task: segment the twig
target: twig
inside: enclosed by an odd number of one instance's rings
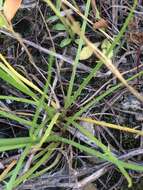
[[[35,43],[25,39],[23,39],[23,43],[30,46],[35,48],[41,52],[46,54],[51,55],[55,57],[68,63],[73,65],[74,61],[70,58],[68,58],[64,56],[63,56],[60,54],[54,52],[54,51],[46,49],[47,48],[42,47],[39,45],[38,45]],[[91,68],[81,63],[78,64],[78,69],[80,69],[87,72],[91,72]],[[15,38],[15,36],[14,36],[9,32],[4,30],[0,30],[0,33],[2,33],[10,37]]]

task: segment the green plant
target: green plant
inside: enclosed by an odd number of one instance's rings
[[[121,83],[110,87],[109,89],[93,98],[86,104],[74,113],[70,115],[67,114],[83,91],[92,79],[106,62],[112,57],[115,46],[120,43],[120,40],[124,33],[131,18],[132,18],[133,12],[137,4],[137,1],[135,1],[130,13],[127,18],[121,30],[114,40],[111,45],[108,40],[104,45],[102,52],[91,42],[85,36],[88,20],[87,20],[90,8],[91,1],[87,0],[83,22],[81,28],[72,18],[64,19],[60,13],[60,8],[55,6],[50,0],[42,0],[51,8],[62,23],[55,26],[53,29],[60,29],[65,30],[70,37],[74,33],[81,34],[79,41],[76,57],[72,68],[72,72],[69,83],[68,88],[66,92],[66,96],[63,100],[64,106],[60,109],[55,97],[50,97],[50,91],[52,78],[53,64],[55,60],[53,56],[49,56],[47,72],[48,74],[43,89],[41,89],[19,73],[10,64],[2,54],[0,54],[0,58],[1,62],[0,67],[0,78],[5,81],[8,85],[12,86],[23,94],[25,98],[0,95],[0,100],[10,100],[19,103],[23,103],[32,105],[35,108],[31,118],[23,114],[19,115],[10,110],[6,110],[2,107],[0,107],[0,116],[16,122],[28,127],[29,132],[29,136],[25,137],[19,137],[4,139],[0,139],[0,152],[23,148],[23,150],[20,157],[14,169],[13,169],[4,176],[5,189],[10,190],[16,187],[26,180],[38,176],[51,169],[56,166],[62,154],[58,152],[58,153],[53,163],[49,162],[47,168],[43,169],[35,173],[45,161],[49,160],[57,148],[61,148],[65,145],[68,144],[82,151],[107,161],[115,165],[125,177],[127,179],[129,188],[132,184],[132,181],[126,169],[130,169],[138,171],[143,171],[143,166],[138,165],[119,160],[110,150],[110,149],[86,129],[85,129],[80,125],[79,120],[94,123],[103,126],[111,127],[116,129],[139,134],[139,135],[143,135],[141,131],[130,129],[100,121],[93,120],[90,118],[86,118],[82,117],[82,114],[87,112],[90,107],[105,99],[104,98],[113,93],[124,85],[129,88],[130,91],[139,97],[135,90],[129,86],[127,82],[133,80],[139,76],[143,75],[143,71],[141,71],[137,74],[125,80],[120,73],[113,72],[119,79],[118,74],[119,74]],[[94,53],[98,52],[100,53],[99,60],[89,74],[84,78],[76,91],[74,91],[74,84],[75,80],[81,52],[84,44],[90,47]],[[87,145],[83,145],[73,140],[64,137],[63,135],[70,125],[74,126],[77,129],[91,141],[95,143],[103,152],[98,151]],[[28,170],[21,175],[20,174],[26,162],[26,157],[33,151],[33,156],[32,160],[34,164],[28,168]],[[65,44],[61,45],[63,47],[69,43],[71,38],[67,38]],[[56,129],[60,127],[60,132],[57,134]],[[41,148],[46,145],[45,150]]]

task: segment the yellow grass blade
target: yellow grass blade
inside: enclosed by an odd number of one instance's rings
[[[35,85],[30,81],[18,73],[7,61],[2,54],[0,54],[0,58],[10,71],[18,78],[23,82],[28,85],[28,86],[32,88],[38,92],[42,95],[43,93],[43,91],[41,90]],[[56,109],[57,109],[57,106],[55,102],[51,101],[51,105]],[[46,98],[48,98],[47,96]]]
[[[4,181],[3,180],[5,177],[14,166],[16,165],[17,161],[18,160],[13,160],[8,166],[0,175],[0,181]]]
[[[77,120],[78,120],[90,123],[95,124],[99,126],[104,127],[115,129],[127,132],[132,133],[143,136],[143,131],[138,130],[130,128],[123,126],[118,125],[109,123],[103,121],[99,121],[91,118],[85,117],[78,117]]]

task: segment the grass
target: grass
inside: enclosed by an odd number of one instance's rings
[[[92,155],[101,159],[107,161],[117,167],[122,174],[126,179],[128,183],[128,187],[132,187],[132,180],[127,170],[143,171],[143,166],[136,164],[120,160],[112,151],[108,146],[81,125],[79,121],[83,121],[87,123],[92,123],[98,126],[113,128],[125,132],[137,134],[143,137],[143,133],[142,131],[122,126],[104,121],[100,121],[87,117],[83,117],[83,114],[88,112],[91,107],[96,105],[100,102],[104,102],[105,98],[109,97],[124,86],[135,96],[141,101],[143,100],[142,96],[132,87],[127,82],[132,81],[138,77],[143,75],[143,70],[126,79],[123,78],[123,74],[121,74],[117,68],[115,68],[108,56],[116,47],[120,42],[133,16],[133,14],[138,2],[135,0],[130,12],[117,36],[114,38],[112,43],[105,56],[86,36],[86,33],[88,29],[88,17],[90,12],[91,0],[86,1],[84,15],[78,12],[82,21],[81,27],[77,24],[75,20],[71,15],[67,15],[67,17],[62,17],[60,10],[66,8],[61,5],[61,1],[57,1],[56,6],[49,0],[42,0],[45,2],[44,7],[48,6],[64,25],[69,36],[79,35],[80,38],[68,83],[66,87],[66,97],[62,99],[62,105],[59,110],[55,96],[51,96],[51,92],[53,79],[53,72],[54,64],[56,60],[53,55],[49,56],[48,62],[47,73],[48,73],[45,84],[42,89],[32,82],[25,76],[19,73],[11,64],[1,52],[0,57],[0,78],[7,84],[16,91],[23,95],[20,97],[9,95],[0,95],[0,101],[11,101],[17,104],[23,103],[24,105],[31,106],[33,111],[30,118],[25,112],[18,113],[8,108],[0,107],[0,117],[7,119],[18,124],[26,127],[28,131],[27,136],[8,138],[0,138],[0,152],[21,150],[20,156],[15,165],[15,167],[10,167],[10,171],[1,174],[0,177],[3,181],[4,189],[11,190],[17,187],[27,180],[39,176],[56,167],[61,159],[63,147],[69,145],[78,150],[84,152],[88,155]],[[102,68],[105,63],[106,67],[121,81],[117,84],[112,86],[108,89],[92,99],[82,107],[81,107],[68,116],[68,111],[72,110],[72,106],[78,104],[77,100],[82,94],[85,88],[89,85],[92,80]],[[80,53],[85,43],[93,49],[98,59],[91,71],[82,81],[75,90],[76,77],[78,72],[78,68]],[[71,139],[65,135],[69,126],[73,126],[75,128],[88,138],[90,142],[94,142],[101,150],[101,151],[96,150],[84,143],[82,144],[75,139]],[[27,166],[29,155],[32,155],[32,159],[29,165]],[[56,156],[52,162],[49,161],[54,154],[56,154]],[[76,6],[76,2],[73,0],[73,4],[69,7]],[[42,165],[46,162],[47,164],[43,170]],[[101,30],[99,31],[104,33],[106,32]]]

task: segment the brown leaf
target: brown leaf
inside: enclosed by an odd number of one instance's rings
[[[96,29],[107,28],[108,26],[108,22],[104,19],[103,18],[93,24],[94,29]]]
[[[22,0],[5,0],[3,9],[5,17],[6,17],[9,22],[10,22],[15,15],[21,4]]]

